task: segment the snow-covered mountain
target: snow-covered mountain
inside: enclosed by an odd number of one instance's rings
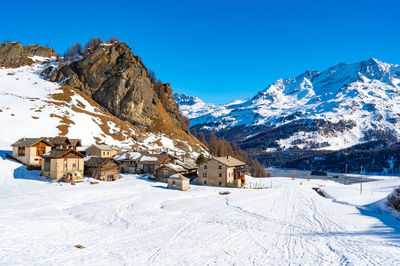
[[[328,149],[337,150],[370,140],[383,139],[394,141],[400,140],[400,66],[386,63],[373,58],[368,60],[352,64],[340,63],[322,72],[308,71],[294,78],[278,80],[253,97],[236,103],[219,106],[215,106],[213,111],[202,110],[197,107],[207,105],[200,100],[192,101],[177,101],[180,107],[191,120],[191,125],[200,130],[215,130],[228,138],[238,140],[245,146],[261,148],[267,151],[276,149],[307,148]],[[244,126],[248,130],[236,130]],[[188,99],[182,95],[181,99]]]

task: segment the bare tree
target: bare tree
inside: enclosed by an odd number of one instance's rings
[[[72,61],[75,57],[76,55],[75,49],[75,46],[72,44],[70,49],[69,52],[69,56]]]
[[[76,51],[78,55],[82,55],[82,46],[80,42],[77,42],[76,47]]]

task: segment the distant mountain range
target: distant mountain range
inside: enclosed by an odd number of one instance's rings
[[[295,78],[279,79],[249,99],[234,101],[230,103],[217,106],[205,103],[198,98],[176,93],[175,98],[180,108],[181,112],[191,120],[191,127],[203,132],[216,131],[218,135],[230,140],[238,142],[240,146],[259,156],[268,152],[303,150],[341,150],[359,144],[377,140],[389,143],[400,142],[400,66],[371,59],[352,64],[340,63],[321,72],[315,71],[307,71]]]

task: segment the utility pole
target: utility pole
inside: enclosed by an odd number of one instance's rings
[[[347,178],[348,164],[346,164],[345,167],[345,172],[344,181],[344,185],[346,185]]]
[[[363,166],[361,166],[361,174],[360,187],[360,194],[362,194],[362,180],[363,182],[362,177]]]

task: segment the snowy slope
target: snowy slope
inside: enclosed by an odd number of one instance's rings
[[[240,125],[250,126],[277,127],[290,123],[297,122],[304,124],[319,120],[328,121],[333,125],[327,131],[313,130],[309,132],[300,130],[288,137],[277,140],[278,147],[288,149],[296,145],[300,148],[309,148],[313,143],[325,144],[320,148],[337,150],[351,146],[364,141],[383,138],[387,138],[391,140],[400,140],[400,69],[398,65],[384,63],[375,59],[371,59],[353,64],[338,64],[320,73],[315,71],[308,71],[295,78],[278,80],[252,98],[236,104],[218,106],[225,112],[211,112],[204,114],[197,112],[197,107],[192,110],[190,103],[178,103],[191,119],[191,125],[206,129],[225,130]]]
[[[114,182],[101,182],[92,186],[88,181],[74,185],[50,183],[41,178],[38,171],[28,171],[19,164],[0,158],[0,236],[0,265],[7,265],[227,265],[369,265],[398,265],[400,261],[400,222],[382,210],[370,208],[369,205],[385,197],[395,186],[400,185],[399,179],[385,180],[365,184],[365,192],[362,197],[358,193],[358,184],[346,186],[323,180],[292,180],[288,178],[250,179],[247,182],[262,183],[268,189],[228,189],[232,193],[223,197],[217,192],[228,190],[223,188],[191,185],[191,189],[186,192],[167,190],[165,184],[148,181],[136,175],[124,175],[122,179]],[[336,199],[326,199],[316,194],[311,188],[319,185]],[[76,244],[84,245],[84,249],[73,248]]]
[[[67,86],[61,86],[56,83],[45,80],[39,74],[50,64],[56,64],[47,58],[33,57],[38,61],[35,65],[9,69],[0,68],[0,122],[2,126],[0,133],[0,145],[5,147],[23,137],[33,137],[65,135],[69,137],[82,139],[83,145],[87,146],[97,141],[102,141],[111,145],[140,147],[148,149],[167,149],[181,153],[185,152],[175,146],[174,141],[163,135],[142,132],[130,124],[115,117],[106,111],[99,105],[80,91]],[[193,150],[190,146],[186,145],[188,150]],[[197,155],[195,151],[193,156]]]

